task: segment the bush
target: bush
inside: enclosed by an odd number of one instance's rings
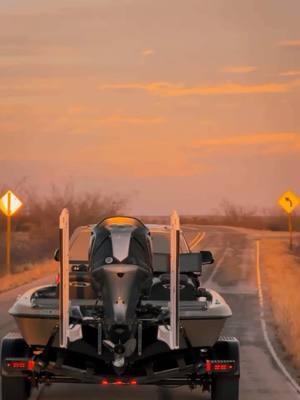
[[[22,264],[52,257],[54,249],[58,246],[58,225],[59,215],[62,209],[66,207],[70,212],[70,227],[71,233],[77,226],[97,223],[106,216],[120,214],[124,211],[128,200],[117,195],[113,195],[97,193],[91,193],[77,194],[74,190],[72,186],[68,186],[62,190],[54,185],[49,195],[42,197],[38,197],[35,191],[31,189],[22,187],[22,190],[16,191],[24,203],[24,208],[13,219],[13,235],[12,260],[14,265]],[[3,255],[5,253],[3,241],[1,244],[0,255],[4,263]]]
[[[222,225],[255,229],[278,231],[287,231],[288,227],[288,221],[286,213],[282,211],[279,207],[260,211],[255,208],[247,208],[234,204],[227,200],[222,200],[219,210],[216,211],[214,215],[198,216],[181,216],[181,222],[186,224],[207,225]],[[293,217],[293,229],[296,231],[300,231],[300,216],[295,213]]]

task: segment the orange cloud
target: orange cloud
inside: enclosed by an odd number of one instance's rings
[[[235,74],[244,74],[253,72],[257,71],[257,67],[253,66],[237,66],[235,67],[233,66],[223,67],[223,72]]]
[[[228,147],[263,146],[267,146],[267,152],[274,152],[272,153],[289,151],[293,150],[300,151],[300,132],[281,132],[279,133],[257,133],[245,135],[238,135],[227,137],[221,137],[210,139],[202,139],[194,141],[194,145],[199,148],[214,149],[223,149]]]
[[[121,135],[117,138],[117,142],[92,143],[80,150],[80,157],[86,160],[93,159],[97,159],[99,155],[99,151],[101,151],[101,162],[108,166],[106,173],[115,176],[125,175],[132,177],[144,177],[191,176],[202,173],[208,170],[211,166],[201,160],[196,162],[191,162],[189,155],[186,151],[183,151],[182,147],[172,141],[173,137],[155,134],[157,135],[135,135],[133,140],[129,140],[130,136]],[[171,153],[171,158],[165,155]]]
[[[300,81],[291,81],[293,82],[281,83],[274,83],[250,84],[246,85],[242,84],[227,83],[218,85],[206,86],[187,86],[183,84],[176,84],[168,82],[134,83],[120,83],[104,84],[99,86],[99,90],[128,90],[126,91],[138,90],[147,92],[156,95],[171,97],[196,95],[200,96],[219,95],[255,94],[278,93],[285,93],[300,85]]]
[[[100,123],[107,124],[124,124],[122,123],[129,124],[137,125],[150,124],[161,124],[166,122],[166,119],[161,117],[144,117],[134,116],[116,115],[112,115],[104,118],[97,118],[96,121]]]
[[[8,80],[1,84],[1,88],[5,89],[18,90],[54,90],[59,89],[63,86],[64,82],[63,79],[53,78],[34,78],[26,80],[24,79],[17,79],[13,78],[13,79]]]
[[[148,57],[146,56],[151,56],[155,53],[154,50],[149,48],[150,49],[143,49],[141,53],[143,56]]]
[[[278,42],[278,46],[283,47],[300,47],[300,39],[296,39],[298,40],[285,40]]]
[[[108,130],[124,132],[139,131],[141,127],[158,130],[167,122],[167,118],[161,115],[138,113],[120,113],[116,112],[108,113],[101,112],[97,107],[76,104],[65,107],[60,104],[41,104],[32,104],[28,106],[21,104],[4,104],[0,103],[0,137],[2,132],[6,134],[17,134],[20,132],[31,137],[35,132],[41,135],[46,135],[50,133],[54,135],[63,132],[67,135],[74,135],[83,136],[87,134],[100,134]]]
[[[285,71],[281,73],[280,72],[280,76],[290,77],[299,76],[300,74],[300,70],[288,70],[290,71]]]
[[[87,120],[95,123],[102,124],[112,125],[117,124],[131,124],[135,125],[152,124],[162,124],[166,122],[166,118],[159,116],[132,115],[117,114],[113,114],[103,117],[99,117],[99,110],[95,109],[88,108],[78,105],[67,108],[65,115],[65,119],[68,120],[71,115],[73,119],[82,120]]]
[[[166,123],[166,119],[162,117],[148,117],[144,116],[116,115],[112,115],[103,117],[99,117],[92,115],[78,115],[74,114],[72,118],[70,113],[68,116],[67,114],[56,119],[57,129],[64,129],[64,130],[80,136],[80,135],[84,135],[88,132],[97,132],[101,131],[101,127],[104,126],[108,129],[112,128],[129,129],[133,129],[133,127],[138,127],[143,126],[147,127],[154,126],[158,126]]]

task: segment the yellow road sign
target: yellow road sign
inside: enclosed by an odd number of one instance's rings
[[[291,191],[287,191],[279,198],[278,203],[288,214],[291,214],[294,210],[300,203],[300,200],[296,194]]]
[[[20,199],[12,192],[11,191],[7,191],[0,199],[0,208],[3,213],[7,216],[9,217],[15,214],[20,207],[22,206],[22,203]]]

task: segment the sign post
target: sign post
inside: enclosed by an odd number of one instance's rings
[[[292,218],[292,214],[296,207],[300,204],[300,200],[297,195],[293,192],[291,191],[287,191],[279,198],[278,203],[284,210],[287,213],[288,217],[289,242],[289,247],[291,251],[293,248],[293,229]]]
[[[7,218],[6,242],[6,274],[11,274],[11,218],[17,211],[22,205],[21,201],[12,191],[7,191],[0,200],[0,208],[1,210]]]

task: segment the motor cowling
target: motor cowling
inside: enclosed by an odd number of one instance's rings
[[[94,286],[99,296],[100,293],[103,302],[104,316],[106,324],[110,327],[113,325],[132,325],[136,318],[136,307],[141,297],[147,292],[149,281],[149,274],[146,270],[135,265],[117,264],[103,266],[93,271]]]
[[[103,302],[104,326],[106,337],[115,345],[126,342],[134,337],[136,325],[136,308],[141,298],[150,292],[153,274],[152,267],[152,250],[149,230],[142,222],[134,218],[126,217],[112,217],[104,220],[93,228],[89,256],[92,286],[97,296]]]

